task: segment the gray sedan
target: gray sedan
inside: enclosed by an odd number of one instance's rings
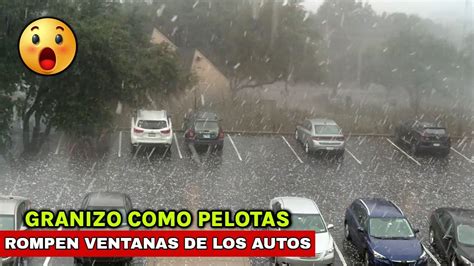
[[[325,151],[334,152],[341,157],[344,153],[345,147],[345,138],[340,127],[336,123],[335,121],[327,119],[306,119],[304,122],[296,127],[295,136],[296,140],[302,143],[307,154],[313,151]]]
[[[0,196],[0,230],[25,230],[26,228],[23,224],[23,216],[26,211],[31,208],[31,202],[27,199],[22,197],[10,196]],[[0,265],[22,265],[26,263],[27,259],[25,258],[16,258],[8,257],[6,258],[1,258],[1,262]]]

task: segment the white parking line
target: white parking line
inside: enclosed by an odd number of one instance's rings
[[[424,246],[426,245],[422,245],[425,251],[431,258],[435,263],[437,266],[441,266],[440,262],[436,259],[436,257]]]
[[[418,165],[421,166],[421,164],[415,159],[404,151],[399,147],[393,143],[390,139],[386,138],[385,138],[389,143],[395,147],[401,152],[414,162]]]
[[[50,262],[51,258],[52,257],[47,257],[44,262],[43,265],[44,266],[48,266]],[[62,229],[62,227],[61,227],[56,231],[61,231]]]
[[[298,156],[296,152],[289,143],[284,136],[281,136],[282,138],[291,150],[293,153],[297,158],[300,163],[303,163],[302,159]]]
[[[175,142],[178,152],[180,159],[183,159],[182,154],[179,147],[179,143],[175,132],[174,134],[174,138]]]
[[[64,134],[65,133],[61,134],[60,138],[59,139],[58,144],[57,146],[54,154],[57,155],[59,152],[60,147]]]
[[[338,255],[343,265],[343,266],[347,266],[347,264],[341,252],[336,243],[334,243],[334,246],[336,250],[336,252]]]
[[[347,151],[358,164],[362,165],[362,162],[358,159],[355,157],[355,155],[346,148],[345,151]]]
[[[241,156],[234,142],[229,134],[227,134],[228,137],[238,157],[241,162],[242,160]]]
[[[463,154],[452,147],[451,148],[452,152],[453,151],[468,161],[468,162],[473,163],[473,160],[469,159],[467,156],[463,155]]]
[[[119,141],[118,154],[119,159],[121,156],[122,140],[122,131],[120,131],[119,134]]]

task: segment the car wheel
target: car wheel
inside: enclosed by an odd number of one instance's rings
[[[431,227],[429,230],[429,241],[430,245],[434,247],[435,246],[434,233],[433,229]]]
[[[138,146],[132,145],[131,146],[131,153],[134,154],[136,153],[137,147]]]
[[[368,252],[366,250],[364,257],[364,265],[369,266],[370,265]]]
[[[418,148],[416,144],[416,143],[413,142],[411,145],[411,151],[412,155],[416,155],[418,152]]]
[[[344,233],[345,239],[350,241],[351,239],[349,228],[348,224],[347,223],[346,221],[344,224]]]
[[[306,142],[304,146],[305,152],[307,154],[309,154],[310,153],[309,144]]]
[[[456,255],[453,255],[451,259],[450,264],[452,266],[457,266],[458,264],[457,265]]]

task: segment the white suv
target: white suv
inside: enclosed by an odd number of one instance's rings
[[[153,110],[138,110],[136,117],[132,117],[131,124],[131,138],[132,152],[135,152],[138,146],[155,146],[160,145],[171,146],[173,138],[173,133],[171,119],[167,112],[163,110],[159,111]]]
[[[316,235],[315,256],[313,257],[278,257],[273,259],[276,265],[285,263],[287,264],[322,265],[332,265],[334,262],[334,242],[329,230],[335,227],[331,224],[326,225],[318,207],[314,201],[310,199],[297,197],[279,197],[271,200],[270,205],[271,210],[275,212],[282,210],[288,210],[291,214],[291,225],[289,230],[314,230]]]

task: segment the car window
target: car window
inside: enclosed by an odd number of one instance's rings
[[[272,210],[276,212],[281,210],[281,203],[277,201],[278,202],[273,203],[272,208]]]
[[[162,129],[167,127],[167,121],[159,120],[141,120],[139,121],[138,121],[137,125],[139,128],[148,129]]]
[[[370,218],[369,223],[369,234],[374,237],[379,238],[410,238],[414,237],[414,233],[410,226],[408,222],[405,218],[388,218],[382,217],[384,218]]]
[[[0,230],[14,230],[15,228],[15,220],[13,215],[0,215]]]
[[[362,226],[364,221],[364,217],[366,217],[364,208],[358,202],[356,203],[355,203],[353,207],[354,215],[355,215],[357,220],[359,224],[360,225]]]
[[[219,129],[219,126],[217,122],[215,121],[197,121],[195,124],[195,129],[198,130],[215,130]]]
[[[461,224],[457,226],[456,234],[457,234],[458,241],[462,244],[472,246],[474,246],[474,223],[471,223],[467,224]]]
[[[322,219],[321,215],[317,214],[298,214],[292,213],[291,220],[292,221],[291,225],[289,229],[294,230],[313,230],[317,232],[315,233],[322,233],[327,231],[326,227]]]
[[[340,134],[341,132],[341,130],[338,126],[334,125],[315,125],[314,127],[315,129],[315,133],[318,134]]]

